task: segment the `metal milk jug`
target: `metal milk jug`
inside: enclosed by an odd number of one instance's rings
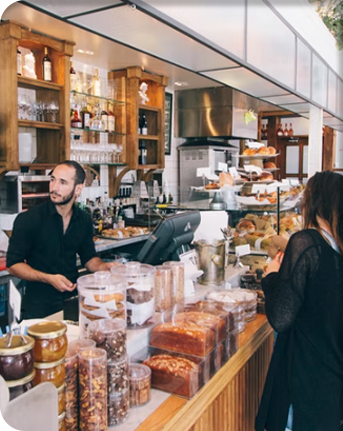
[[[209,241],[205,240],[200,240],[195,242],[195,248],[197,252],[198,256],[198,268],[204,271],[204,274],[197,280],[201,284],[212,284],[221,285],[224,279],[225,269],[225,240],[214,240]]]

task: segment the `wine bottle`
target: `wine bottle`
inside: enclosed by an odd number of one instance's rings
[[[147,161],[147,151],[146,147],[145,140],[139,140],[139,164],[142,165],[146,165]]]
[[[290,135],[289,134],[288,128],[287,127],[287,123],[285,123],[285,127],[283,131],[283,135],[286,136]]]
[[[144,135],[148,135],[148,126],[147,121],[145,115],[146,114],[142,114],[141,130],[141,134]]]
[[[22,75],[22,57],[21,52],[18,46],[17,48],[17,73],[18,75]]]
[[[283,136],[283,132],[282,123],[279,123],[279,126],[276,133],[278,137],[279,136]]]
[[[84,129],[89,129],[90,127],[90,122],[91,114],[88,110],[87,106],[87,102],[85,99],[82,103],[81,113],[82,127]]]
[[[101,83],[100,79],[98,75],[98,70],[96,67],[94,70],[94,74],[92,82],[92,94],[95,96],[101,97]]]
[[[51,82],[52,80],[51,65],[51,61],[48,55],[48,49],[46,46],[44,49],[44,54],[45,54],[42,61],[43,71],[42,76],[44,81],[48,81]]]
[[[107,112],[108,114],[108,132],[114,132],[115,130],[115,117],[113,111],[113,103],[110,102],[109,104],[109,108]]]
[[[290,123],[290,127],[288,131],[288,136],[293,136],[294,134],[293,128],[292,127],[292,123]]]
[[[108,131],[108,114],[106,108],[106,102],[103,102],[101,114],[101,119],[103,122],[105,132],[106,131]]]
[[[73,67],[73,62],[70,62],[70,90],[73,91],[77,91],[77,75],[75,69]]]

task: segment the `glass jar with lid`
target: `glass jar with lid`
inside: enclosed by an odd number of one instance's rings
[[[10,399],[10,401],[21,395],[34,387],[34,383],[35,371],[34,369],[30,374],[23,378],[18,380],[8,381],[7,380],[6,384],[9,389]]]
[[[65,358],[65,396],[66,404],[65,411],[66,413],[65,418],[66,428],[70,431],[78,431],[79,409],[78,381],[78,352],[82,350],[73,349],[69,346],[72,344],[70,342]],[[76,340],[74,341],[94,341],[93,340],[82,340]],[[95,348],[95,343],[93,342],[94,346]]]
[[[168,268],[171,268],[172,272],[172,292],[173,304],[177,304],[183,302],[184,298],[184,262],[178,261],[170,261],[162,263],[162,265]]]
[[[57,388],[64,384],[65,378],[65,369],[64,358],[54,362],[34,362],[34,366],[36,370],[36,374],[34,380],[34,384],[35,386],[43,382],[50,382],[54,384]]]
[[[107,357],[108,361],[118,361],[125,357],[126,353],[126,322],[122,319],[114,318],[116,319],[102,319],[92,322],[88,326],[88,338],[95,342],[97,347],[104,349],[107,353]]]
[[[77,285],[79,300],[79,318],[80,338],[86,338],[87,334],[87,328],[89,323],[100,319],[111,319],[118,318],[123,319],[126,323],[126,303],[125,299],[126,293],[126,282],[124,278],[106,271],[101,271],[93,274],[86,275],[81,277],[77,280]]]
[[[172,307],[173,303],[172,288],[172,268],[161,265],[154,266],[156,271],[155,290],[155,310],[158,312],[162,312],[168,310]]]
[[[93,348],[91,347],[96,347],[96,342],[92,339],[86,338],[82,338],[84,339],[80,339],[72,340],[68,345],[68,350],[74,351],[77,353],[78,353],[83,350]]]
[[[126,281],[127,319],[128,327],[142,327],[151,325],[155,323],[155,310],[154,291],[156,272],[153,266],[132,261],[125,264],[121,264],[111,267],[111,273],[124,277]]]
[[[151,369],[147,366],[143,364],[130,364],[129,372],[130,386],[130,406],[138,406],[146,404],[150,400],[151,380]]]
[[[27,333],[35,339],[34,356],[36,362],[54,362],[64,357],[68,346],[68,342],[66,334],[67,327],[62,321],[43,321],[45,322],[40,322],[29,327]]]
[[[19,380],[31,374],[33,370],[34,360],[34,356],[33,351],[35,343],[35,340],[29,336],[13,335],[10,346],[7,347],[7,337],[0,338],[0,374],[6,381]]]

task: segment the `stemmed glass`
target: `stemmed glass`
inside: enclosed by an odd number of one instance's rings
[[[55,123],[56,121],[56,117],[59,111],[59,107],[58,103],[55,102],[57,101],[53,101],[47,106],[48,112],[52,114],[52,122]]]

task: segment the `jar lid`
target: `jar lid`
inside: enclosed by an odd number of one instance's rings
[[[131,381],[135,381],[143,379],[150,377],[151,373],[151,369],[147,366],[143,364],[130,364],[129,369],[129,377]]]
[[[36,372],[35,370],[27,376],[23,378],[18,380],[6,381],[6,385],[10,388],[12,388],[26,384],[33,380],[35,376]]]
[[[57,392],[60,393],[65,390],[65,386],[66,386],[64,382],[62,385],[57,388]]]
[[[60,421],[66,418],[65,417],[66,414],[64,410],[58,417],[58,421]]]
[[[67,326],[63,322],[59,321],[45,321],[33,325],[29,327],[27,333],[37,339],[51,339],[59,337],[65,334],[67,330]]]
[[[57,366],[63,364],[65,359],[64,358],[64,357],[56,361],[52,362],[36,362],[34,363],[34,367],[37,369],[49,369]]]
[[[7,337],[0,337],[0,356],[10,356],[19,355],[27,352],[33,349],[35,341],[32,337],[23,335],[24,336],[18,335],[13,335],[12,337],[11,344],[8,348],[6,345],[7,341]],[[24,339],[26,340],[26,344],[24,344]]]

